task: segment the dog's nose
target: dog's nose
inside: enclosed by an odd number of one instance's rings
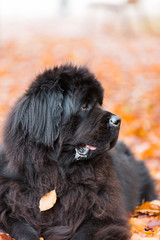
[[[121,118],[115,115],[112,115],[109,120],[109,125],[113,127],[119,127],[121,123]]]

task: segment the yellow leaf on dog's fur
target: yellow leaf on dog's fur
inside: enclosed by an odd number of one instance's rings
[[[39,205],[40,211],[44,211],[48,210],[53,207],[56,202],[57,198],[57,195],[55,190],[53,190],[43,196],[40,200]]]

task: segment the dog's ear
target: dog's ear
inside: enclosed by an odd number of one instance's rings
[[[62,107],[63,103],[63,93],[61,89],[57,87],[51,91],[42,90],[35,94],[31,95],[26,95],[22,97],[13,110],[10,115],[8,125],[10,135],[17,134],[18,132],[22,134],[21,138],[26,138],[31,139],[37,143],[41,143],[50,147],[53,147],[55,142],[59,135],[59,130],[61,121],[61,117],[63,109]]]

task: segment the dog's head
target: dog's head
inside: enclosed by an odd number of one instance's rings
[[[8,120],[5,135],[5,141],[7,145],[8,138],[12,135],[12,139],[20,145],[24,142],[28,141],[54,149],[59,149],[64,152],[67,148],[74,152],[75,156],[75,160],[82,160],[89,157],[93,154],[111,149],[115,144],[118,138],[120,123],[121,122],[120,118],[102,108],[103,96],[103,89],[93,74],[85,67],[78,67],[68,64],[45,71],[44,73],[38,76],[13,109]]]

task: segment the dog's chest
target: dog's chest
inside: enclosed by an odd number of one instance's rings
[[[58,199],[59,203],[56,204],[61,208],[63,208],[63,210],[66,214],[68,217],[70,212],[72,213],[72,216],[77,214],[79,212],[84,212],[86,213],[90,209],[96,206],[97,203],[101,202],[101,198],[103,198],[103,193],[102,189],[104,189],[107,181],[107,178],[106,173],[104,168],[102,172],[96,165],[95,167],[91,165],[80,165],[71,173],[73,174],[66,174],[65,179],[62,180],[61,177],[57,183],[57,191]]]

